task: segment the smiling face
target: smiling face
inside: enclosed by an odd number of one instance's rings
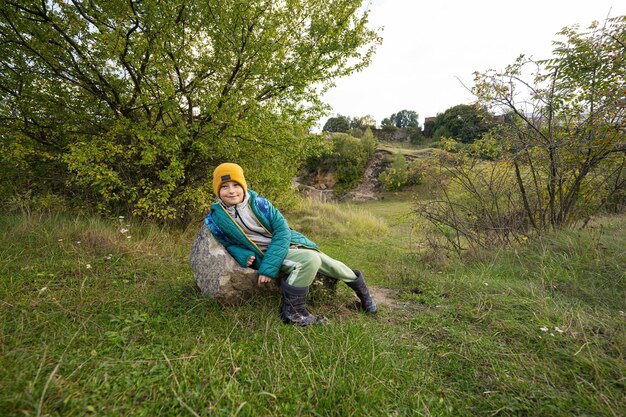
[[[244,198],[244,191],[241,185],[234,181],[226,181],[221,184],[219,192],[219,196],[222,201],[228,205],[234,205],[238,204],[242,202]]]

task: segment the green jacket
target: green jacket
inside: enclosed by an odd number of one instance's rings
[[[290,229],[287,222],[279,211],[269,201],[252,190],[247,189],[250,199],[248,204],[257,220],[272,237],[268,250],[264,253],[260,250],[256,244],[249,239],[241,228],[220,203],[212,204],[209,214],[205,218],[205,224],[214,236],[227,250],[242,267],[247,267],[247,261],[252,255],[256,258],[251,267],[258,270],[259,274],[267,276],[273,279],[277,276],[290,246],[297,245],[307,248],[319,250],[317,245],[299,232]]]

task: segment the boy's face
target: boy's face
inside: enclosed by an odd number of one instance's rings
[[[238,204],[242,202],[244,198],[244,191],[240,184],[234,181],[225,181],[220,187],[219,196],[222,201],[228,205],[234,205]]]

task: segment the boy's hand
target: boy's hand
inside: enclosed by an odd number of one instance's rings
[[[248,260],[247,263],[248,268],[250,266],[254,263],[255,259],[255,256],[251,256]]]
[[[268,277],[263,275],[259,275],[258,280],[258,285],[262,285],[260,284],[271,282],[271,278]]]

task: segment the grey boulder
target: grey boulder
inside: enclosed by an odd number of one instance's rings
[[[222,304],[233,305],[239,304],[251,298],[256,294],[263,292],[279,292],[278,284],[282,276],[272,282],[261,286],[257,285],[258,279],[258,274],[256,270],[249,268],[242,268],[227,251],[214,237],[204,224],[197,235],[191,249],[190,260],[196,282],[203,296],[209,297]],[[335,294],[336,280],[318,274],[312,286],[309,298],[313,301],[324,301]]]

